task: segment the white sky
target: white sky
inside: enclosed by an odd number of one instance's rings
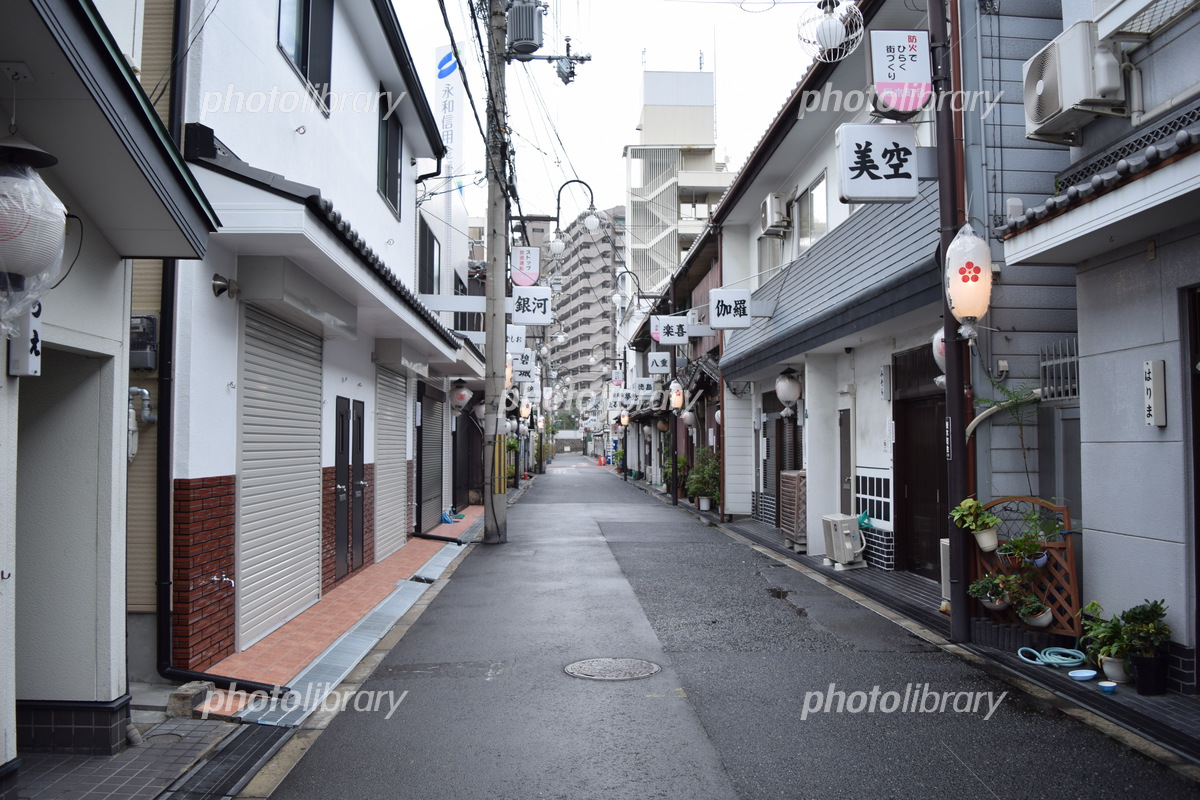
[[[564,36],[570,36],[573,54],[591,54],[592,61],[577,65],[574,83],[562,85],[552,65],[542,60],[507,67],[509,115],[516,155],[516,180],[524,214],[554,214],[556,190],[566,181],[578,177],[592,187],[598,209],[625,203],[626,181],[622,147],[637,143],[643,70],[699,70],[703,52],[703,70],[715,72],[718,156],[725,154],[730,170],[741,166],[808,67],[796,39],[796,22],[812,3],[793,0],[743,0],[748,13],[733,0],[550,0],[550,13],[544,19],[545,43],[541,55],[564,53]],[[437,0],[395,0],[398,16],[427,93],[433,91],[435,48],[450,44]],[[483,120],[486,100],[478,45],[469,26],[468,0],[444,0],[459,49],[468,53],[468,82]],[[469,111],[465,122],[472,135],[468,155],[457,173],[483,170],[483,147]],[[574,184],[563,192],[563,222],[586,206],[586,190]],[[483,216],[487,194],[482,186],[463,192],[468,214]],[[479,24],[486,44],[487,25]]]

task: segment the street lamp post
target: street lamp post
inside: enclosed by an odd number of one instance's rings
[[[561,195],[564,188],[573,183],[579,183],[587,190],[589,197],[589,204],[584,222],[585,226],[592,233],[599,228],[601,221],[595,210],[593,193],[590,185],[580,179],[573,179],[567,181],[560,186],[557,193],[556,202],[555,225],[556,223],[555,237],[549,244],[549,248],[553,256],[561,256],[566,249],[560,222],[561,214]]]

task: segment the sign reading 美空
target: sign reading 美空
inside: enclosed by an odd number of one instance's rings
[[[709,312],[710,326],[715,330],[749,328],[752,321],[750,306],[751,300],[751,293],[749,289],[713,289],[709,296]]]
[[[836,134],[836,144],[840,199],[846,203],[892,203],[909,202],[917,197],[918,183],[915,131],[910,124],[845,124],[838,127]]]
[[[888,117],[908,120],[929,102],[932,96],[932,84],[930,51],[927,31],[873,30],[869,32],[870,60],[876,107]]]
[[[540,275],[540,254],[538,248],[530,247],[513,247],[511,258],[511,278],[514,285],[521,286],[534,286],[537,282]]]
[[[551,300],[552,289],[550,287],[534,286],[527,287],[513,286],[513,296],[512,325],[529,325],[544,326],[552,323]]]
[[[651,315],[651,337],[660,344],[669,345],[688,344],[686,319],[681,317]]]

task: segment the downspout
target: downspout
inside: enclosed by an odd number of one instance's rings
[[[156,660],[158,675],[170,681],[208,681],[223,689],[238,688],[277,695],[289,691],[283,687],[173,667],[173,634],[172,581],[173,555],[172,550],[173,466],[173,386],[176,305],[179,259],[164,259],[161,279],[158,397],[158,433],[156,459]],[[183,124],[183,93],[181,89],[184,66],[181,58],[174,66],[167,124],[169,133],[177,147],[181,147]],[[176,0],[172,51],[176,56],[187,51],[187,0]]]
[[[430,178],[437,176],[442,172],[444,152],[437,156],[435,169],[431,172],[418,175],[415,181],[416,184],[419,184]]]

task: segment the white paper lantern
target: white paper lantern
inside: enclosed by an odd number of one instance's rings
[[[0,335],[9,331],[12,322],[29,311],[53,287],[60,274],[66,234],[66,209],[36,171],[24,163],[0,163]]]
[[[944,328],[939,327],[931,338],[931,343],[933,356],[938,367],[944,374],[946,369],[946,351],[944,335]]]
[[[776,395],[780,402],[789,407],[795,404],[801,396],[802,388],[794,369],[788,368],[776,378],[774,386]]]
[[[975,337],[975,324],[988,311],[992,281],[992,264],[990,247],[987,241],[977,235],[969,223],[962,227],[947,249],[946,258],[946,279],[945,286],[949,307],[955,318],[963,325],[962,334],[967,337]]]
[[[473,391],[469,389],[464,381],[460,380],[455,382],[449,394],[449,401],[453,409],[457,412],[461,412],[470,401],[473,395]]]
[[[696,417],[694,411],[689,410],[682,413],[680,417],[685,425],[690,428],[694,427],[696,423]]]

